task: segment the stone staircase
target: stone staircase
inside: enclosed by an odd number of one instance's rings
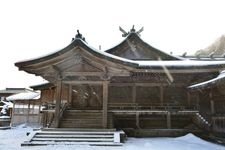
[[[210,128],[211,124],[199,113],[195,113],[194,122],[202,128],[208,131],[210,130]]]
[[[97,129],[102,128],[102,110],[77,110],[69,109],[64,112],[63,115],[60,120],[59,124],[59,128],[95,128]],[[109,114],[108,119],[108,128],[112,128],[113,127],[112,123],[113,123],[112,119],[112,115]]]
[[[68,145],[76,145],[74,144],[81,145],[86,145],[107,146],[121,146],[124,141],[125,141],[126,137],[124,132],[122,131],[117,131],[114,129],[81,129],[51,128],[45,128],[45,129],[34,131],[30,133],[27,140],[20,145],[23,146],[30,146],[51,145],[61,145],[59,144]]]
[[[196,115],[202,122],[208,126],[210,126],[210,124],[201,114],[197,113],[196,114]]]

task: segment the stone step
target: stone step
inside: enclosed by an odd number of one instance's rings
[[[91,133],[109,133],[114,132],[116,131],[115,127],[114,129],[109,129],[93,128],[86,129],[82,128],[74,128],[70,129],[66,128],[44,128],[41,130],[43,134],[44,132],[45,131],[49,131],[57,133],[58,131],[59,133],[64,132],[66,134],[76,132],[78,135],[78,133],[82,133],[85,134],[86,132]],[[49,132],[45,132],[47,133]]]
[[[31,140],[34,141],[48,141],[63,142],[113,142],[113,138],[47,138],[49,137],[45,138],[37,138],[35,137]]]
[[[21,146],[25,146],[44,145],[54,145],[65,144],[63,145],[69,144],[69,145],[73,144],[97,145],[108,146],[106,145],[115,146],[121,146],[124,141],[125,137],[126,137],[124,132],[122,131],[114,131],[106,129],[82,129],[85,131],[76,131],[79,129],[74,129],[68,130],[70,129],[61,128],[63,129],[44,129],[39,131],[35,131],[29,134],[28,140],[21,144]]]
[[[44,146],[49,145],[83,145],[98,146],[121,146],[124,144],[122,143],[106,142],[53,142],[37,141],[34,141],[30,142],[25,142],[20,145],[23,146],[42,146],[46,145]]]
[[[111,135],[115,132],[117,131],[104,131],[104,128],[103,131],[93,131],[95,130],[91,131],[92,130],[88,131],[87,131],[86,132],[84,128],[83,130],[85,131],[72,131],[73,130],[72,128],[70,132],[69,128],[67,131],[44,131],[46,130],[41,131],[37,131],[36,134],[36,135],[39,134],[43,135],[44,134],[50,134],[59,135],[63,133],[65,135],[76,135],[74,134],[79,135]],[[98,130],[102,130],[100,129],[95,129]],[[61,128],[64,129],[66,128]],[[86,129],[87,130],[88,130],[90,129]]]
[[[104,134],[85,134],[87,135],[83,134],[72,134],[70,135],[66,134],[68,135],[62,134],[64,135],[60,134],[59,135],[53,134],[55,135],[51,134],[38,134],[34,136],[37,138],[113,138],[113,134],[106,135]]]

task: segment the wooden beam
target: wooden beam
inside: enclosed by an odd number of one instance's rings
[[[60,68],[55,65],[52,65],[52,69],[56,71],[56,73],[62,77],[61,71]]]
[[[108,85],[109,81],[103,81],[103,112],[102,116],[103,114],[102,126],[103,128],[107,128],[108,113]]]
[[[101,72],[64,72],[62,73],[63,77],[68,76],[101,76],[105,73]]]
[[[57,81],[56,98],[55,113],[55,117],[54,115],[55,119],[54,117],[55,124],[54,128],[55,126],[57,128],[59,125],[59,119],[60,109],[61,101],[62,87],[62,81],[60,77]]]
[[[146,87],[150,87],[161,86],[161,83],[135,83],[136,86]]]
[[[134,86],[132,85],[143,87],[153,87],[157,86],[158,87],[162,85],[166,86],[167,85],[169,84],[157,83],[110,83],[109,86]]]
[[[115,86],[119,87],[130,86],[134,86],[134,83],[110,83],[109,86]]]

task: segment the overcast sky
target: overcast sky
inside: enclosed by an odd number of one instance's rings
[[[85,37],[87,42],[93,47],[98,48],[100,44],[103,49],[107,49],[121,42],[123,39],[119,30],[119,26],[128,31],[135,25],[136,31],[144,26],[144,30],[141,34],[142,39],[151,45],[165,52],[173,52],[173,54],[181,54],[185,52],[192,54],[197,50],[207,47],[225,32],[225,0],[131,0],[42,0],[0,0],[0,48],[1,52],[0,59],[1,72],[0,77],[0,90],[9,87],[28,87],[31,85],[42,83],[43,79],[34,76],[17,69],[13,63],[23,60],[42,56],[67,46],[75,35],[78,28]]]

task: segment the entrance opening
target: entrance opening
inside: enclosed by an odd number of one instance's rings
[[[79,84],[81,85],[76,85],[72,86],[72,104],[71,104],[74,109],[102,109],[102,86],[100,85],[95,85],[83,84]]]

